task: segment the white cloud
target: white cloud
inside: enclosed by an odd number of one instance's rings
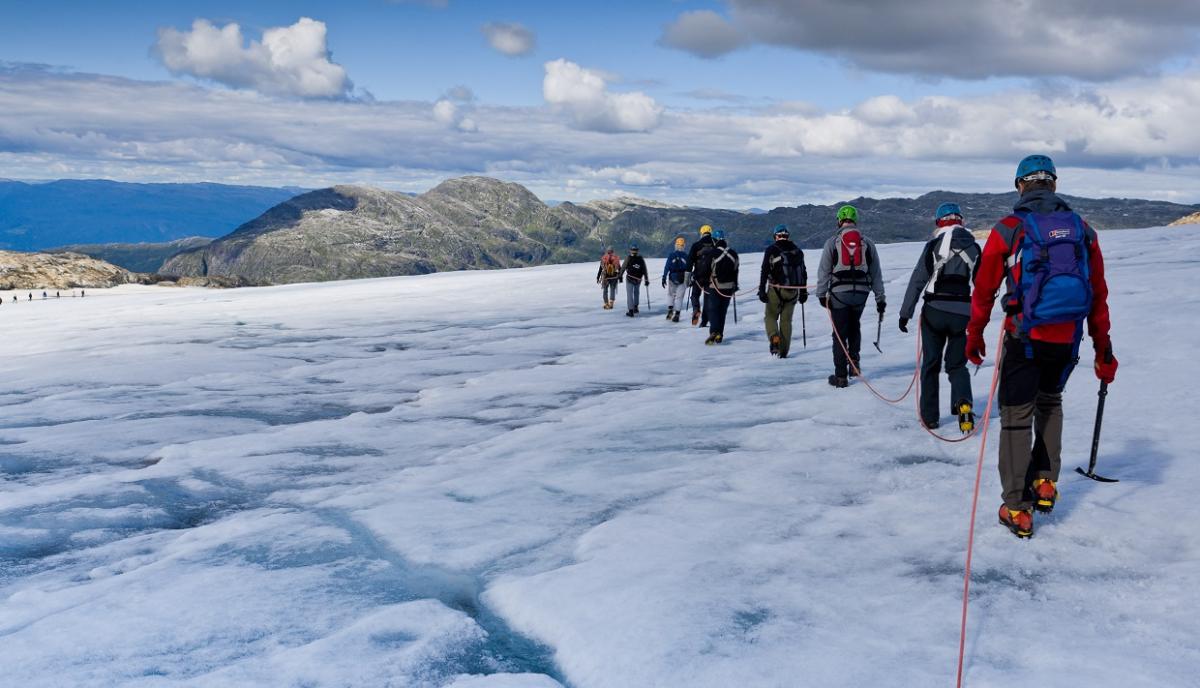
[[[251,91],[213,89],[180,82],[154,82],[0,66],[0,167],[7,178],[106,177],[135,181],[220,181],[315,186],[337,183],[366,183],[407,190],[424,190],[450,175],[487,174],[524,184],[548,199],[583,200],[627,192],[682,204],[742,207],[837,201],[860,195],[916,195],[934,189],[1006,191],[1017,160],[1030,152],[1049,152],[1058,162],[1064,190],[1072,194],[1142,196],[1200,202],[1200,73],[1129,79],[1102,87],[1065,93],[1019,90],[967,98],[873,98],[845,110],[825,111],[803,104],[766,108],[676,110],[642,136],[588,134],[549,107],[498,107],[470,101],[453,89],[437,102],[283,101]],[[570,93],[575,103],[595,97],[595,84]],[[459,135],[480,127],[480,135]]]
[[[778,45],[840,58],[857,67],[885,72],[981,79],[997,76],[1064,76],[1096,81],[1148,73],[1173,57],[1193,55],[1200,42],[1200,3],[1171,0],[1062,0],[1036,2],[1028,0],[855,0],[725,0],[730,19],[709,10],[685,12],[665,28],[660,43],[708,58],[722,55],[751,42]]]
[[[744,46],[748,41],[748,37],[723,17],[711,10],[696,10],[682,13],[676,20],[666,26],[660,39],[660,44],[686,51],[704,58],[715,58],[726,54]]]
[[[271,28],[263,32],[262,40],[246,42],[240,26],[233,22],[219,28],[205,19],[195,19],[189,32],[169,27],[159,29],[155,52],[163,64],[172,74],[193,76],[237,88],[246,88],[269,94],[305,97],[338,97],[346,95],[353,86],[344,68],[330,61],[326,41],[326,25],[322,22],[304,17],[291,26]]]
[[[482,31],[491,47],[502,54],[512,57],[524,56],[532,52],[536,44],[536,37],[533,31],[518,23],[506,23],[492,22],[482,26]]]
[[[659,125],[663,109],[654,99],[640,92],[614,93],[609,91],[605,75],[597,71],[586,69],[575,63],[562,59],[545,63],[545,75],[543,83],[543,94],[547,103],[570,113],[576,126],[582,129],[605,132],[643,132],[651,130]]]

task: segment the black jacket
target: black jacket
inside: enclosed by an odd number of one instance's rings
[[[631,255],[626,258],[623,269],[624,275],[635,282],[646,280],[648,279],[648,267],[644,259],[641,255],[633,256]]]
[[[691,245],[688,254],[688,261],[687,268],[689,272],[695,273],[697,268],[697,261],[701,253],[715,244],[715,240],[710,235],[706,235]]]
[[[784,251],[794,250],[799,254],[800,268],[800,279],[803,284],[807,284],[808,277],[803,252],[790,240],[785,239],[775,242],[765,250],[760,272],[759,291],[764,293],[768,284],[774,282],[772,266],[777,261]],[[807,301],[807,289],[790,290],[783,290],[785,299],[790,301],[792,297],[787,292],[796,292],[802,301]]]

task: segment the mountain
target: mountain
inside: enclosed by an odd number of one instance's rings
[[[60,180],[46,183],[0,182],[0,249],[36,250],[73,244],[90,244],[116,242],[163,242],[194,236],[218,237],[227,233],[249,219],[303,190],[293,188],[275,188],[204,183],[194,184],[134,184],[102,180]]]
[[[663,256],[677,234],[692,239],[703,223],[727,230],[732,246],[741,251],[759,251],[770,241],[772,228],[787,223],[796,242],[807,249],[821,246],[832,231],[837,204],[781,207],[757,215],[733,210],[686,207],[631,197],[549,206],[522,186],[480,176],[451,179],[420,196],[354,186],[340,186],[306,193],[286,201],[207,246],[185,251],[166,261],[160,272],[186,276],[235,276],[259,284],[390,276],[465,269],[512,267],[591,260],[608,245],[622,250],[637,242],[647,256]],[[879,243],[921,239],[930,235],[932,210],[943,201],[955,201],[963,207],[970,227],[986,229],[1011,210],[1016,194],[968,194],[938,191],[917,198],[853,199],[860,212],[861,226]],[[1066,198],[1098,229],[1161,226],[1200,207],[1143,200]]]
[[[0,251],[0,290],[32,290],[86,288],[104,288],[139,282],[139,276],[129,271],[101,260],[80,254],[62,253],[53,254]]]
[[[81,254],[100,259],[134,272],[149,273],[157,272],[161,265],[170,258],[184,251],[199,248],[210,244],[213,239],[205,237],[188,237],[174,241],[158,243],[119,243],[70,245],[52,249],[52,253],[68,252]]]

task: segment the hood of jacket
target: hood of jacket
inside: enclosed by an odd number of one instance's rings
[[[1045,214],[1062,211],[1072,211],[1071,207],[1060,197],[1054,192],[1047,189],[1035,189],[1022,195],[1014,207],[1014,212],[1029,212]]]

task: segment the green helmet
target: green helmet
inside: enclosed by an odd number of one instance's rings
[[[839,225],[847,221],[857,224],[858,213],[856,207],[849,205],[844,205],[837,210],[837,219]]]

